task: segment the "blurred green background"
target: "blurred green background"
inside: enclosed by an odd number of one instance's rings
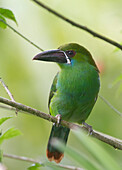
[[[122,74],[122,54],[120,50],[115,51],[115,47],[99,39],[94,37],[89,34],[70,25],[54,16],[29,0],[23,0],[19,1],[13,0],[10,1],[6,0],[0,0],[0,6],[12,10],[14,13],[18,23],[18,27],[11,21],[7,22],[46,51],[48,49],[54,49],[65,43],[76,42],[86,47],[91,52],[101,71],[100,78],[101,76],[101,85],[100,94],[110,101],[112,104],[122,112],[122,103],[121,82],[120,82],[113,86],[113,82]],[[40,52],[40,51],[13,32],[8,28],[5,30],[0,29],[0,76],[8,86],[16,101],[35,108],[47,113],[48,113],[48,109],[47,105],[49,92],[53,78],[59,69],[57,65],[53,63],[39,62],[32,61],[33,56]],[[69,18],[90,28],[106,36],[110,37],[118,42],[122,42],[122,0],[104,0],[100,1],[94,0],[49,0],[41,1]],[[51,123],[35,116],[28,115],[23,113],[20,113],[1,127],[3,131],[10,127],[16,127],[22,131],[23,135],[9,140],[5,141],[2,148],[5,153],[8,153],[30,157],[43,161],[47,160],[46,155],[46,148],[51,127]],[[113,111],[99,98],[90,116],[87,121],[94,129],[118,138],[122,139],[122,119]],[[113,148],[106,144],[95,139],[94,140],[106,150],[121,167],[122,165],[122,152]],[[8,159],[9,158],[4,158],[5,165],[11,170],[21,170],[29,167],[30,163]],[[78,142],[71,131],[68,142],[68,146],[74,147],[80,152],[88,153]],[[6,110],[0,109],[0,117],[10,115],[15,115],[15,113]],[[64,164],[75,165],[72,161],[65,156],[62,162]],[[2,86],[0,86],[0,95],[8,98],[8,97]]]

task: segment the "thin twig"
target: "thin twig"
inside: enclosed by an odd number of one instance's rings
[[[41,165],[43,164],[39,161],[35,160],[31,158],[26,158],[28,157],[14,155],[10,154],[5,154],[4,152],[3,156],[6,157],[10,158],[24,161],[34,163],[39,163]]]
[[[22,156],[19,156],[11,154],[5,154],[4,152],[3,156],[8,158],[15,159],[19,160],[33,163],[37,163],[41,165],[42,166],[49,166],[49,165],[45,163],[41,163],[40,161],[30,158]],[[60,165],[54,165],[54,166],[63,168],[71,170],[84,170],[81,168],[72,166],[59,164]]]
[[[16,111],[16,108],[9,106],[5,106],[7,105],[0,104],[0,108],[3,109],[11,111]],[[18,110],[18,112],[23,112],[20,110]]]
[[[99,96],[110,108],[120,116],[122,117],[122,113],[115,108],[108,100],[103,97],[104,96],[99,95]]]
[[[0,108],[8,110],[15,111],[16,109],[12,107],[8,106],[7,106],[0,104]]]
[[[54,10],[50,8],[41,2],[37,0],[31,0],[40,6],[53,14],[59,18],[76,27],[85,31],[89,33],[95,37],[99,38],[99,39],[103,40],[112,45],[117,47],[122,50],[122,45],[113,40],[98,33],[92,30],[87,27],[77,23],[70,19],[69,19],[66,17],[60,14]]]
[[[1,82],[5,90],[9,96],[11,100],[15,102],[14,98],[9,89],[8,90],[8,86],[6,85],[2,79],[3,78],[0,78],[0,82]],[[15,111],[16,115],[18,112],[17,108]]]
[[[57,118],[52,116],[49,114],[44,113],[40,111],[30,107],[22,104],[20,103],[15,102],[2,97],[0,97],[0,102],[13,107],[23,111],[31,114],[42,118],[55,123],[57,122]],[[108,135],[102,133],[97,131],[93,130],[91,136],[92,136],[112,146],[115,148],[122,150],[122,140],[118,139]],[[84,126],[82,126],[72,123],[62,120],[61,123],[62,125],[72,129],[76,129],[79,128],[88,132],[89,132],[89,128]]]
[[[4,82],[2,79],[3,78],[0,78],[0,82],[1,82],[4,88],[12,101],[15,101],[13,96],[8,88],[8,87]]]
[[[0,20],[0,21],[7,25],[8,27],[20,36],[32,45],[36,47],[38,49],[42,51],[44,51],[44,50],[31,41],[19,32],[7,23],[1,19]]]

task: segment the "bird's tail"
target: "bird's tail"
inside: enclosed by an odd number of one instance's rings
[[[53,141],[53,137],[54,138],[62,142],[66,145],[68,137],[70,130],[69,128],[61,126],[61,125],[57,127],[55,123],[52,127],[51,133],[49,139],[47,149],[47,158],[51,161],[56,161],[54,162],[59,163],[62,159],[64,156],[64,151],[60,152],[62,151],[60,151],[56,148],[55,148],[54,144],[55,144],[54,142],[56,141]],[[52,144],[53,142],[53,146]]]

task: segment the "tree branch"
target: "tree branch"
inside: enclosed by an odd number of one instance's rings
[[[9,154],[3,154],[3,156],[8,158],[15,159],[19,160],[33,163],[37,163],[41,165],[42,166],[47,166],[49,165],[45,163],[41,163],[40,161],[30,158],[22,156],[20,156]],[[59,164],[60,165],[54,164],[55,167],[59,167],[71,170],[84,170],[81,168],[72,166]]]
[[[38,49],[42,51],[45,51],[43,49],[38,46],[33,42],[27,38],[22,34],[15,29],[10,25],[3,20],[1,18],[0,21],[4,23],[6,25],[13,31],[17,34],[28,42],[32,45],[36,47]]]
[[[103,40],[108,43],[112,45],[117,47],[122,50],[122,45],[113,40],[98,33],[92,30],[87,27],[77,23],[72,20],[67,18],[67,17],[64,16],[52,9],[47,6],[41,2],[37,0],[31,0],[40,6],[53,14],[59,18],[76,27],[85,31],[89,33],[95,37],[99,38],[99,39]]]
[[[57,118],[52,116],[49,114],[44,113],[40,111],[30,107],[22,104],[20,103],[15,102],[2,97],[0,97],[0,102],[13,107],[19,110],[22,110],[23,111],[39,117],[45,119],[54,123],[58,122],[57,121]],[[102,133],[97,131],[93,130],[91,136],[92,136],[112,146],[115,148],[122,150],[122,140],[118,139],[108,135]],[[87,127],[78,125],[73,123],[68,122],[63,120],[61,120],[61,125],[65,126],[72,129],[78,129],[78,128],[87,131],[85,132],[89,132],[89,129]]]
[[[5,154],[4,152],[3,156],[9,158],[20,160],[33,163],[40,163],[38,164],[43,165],[40,161],[32,159],[33,158],[28,158],[23,156],[19,156],[10,154]]]

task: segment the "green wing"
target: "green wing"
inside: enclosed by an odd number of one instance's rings
[[[57,90],[56,86],[57,82],[58,76],[59,73],[58,72],[54,79],[52,84],[49,96],[48,108],[49,107],[51,100]]]

